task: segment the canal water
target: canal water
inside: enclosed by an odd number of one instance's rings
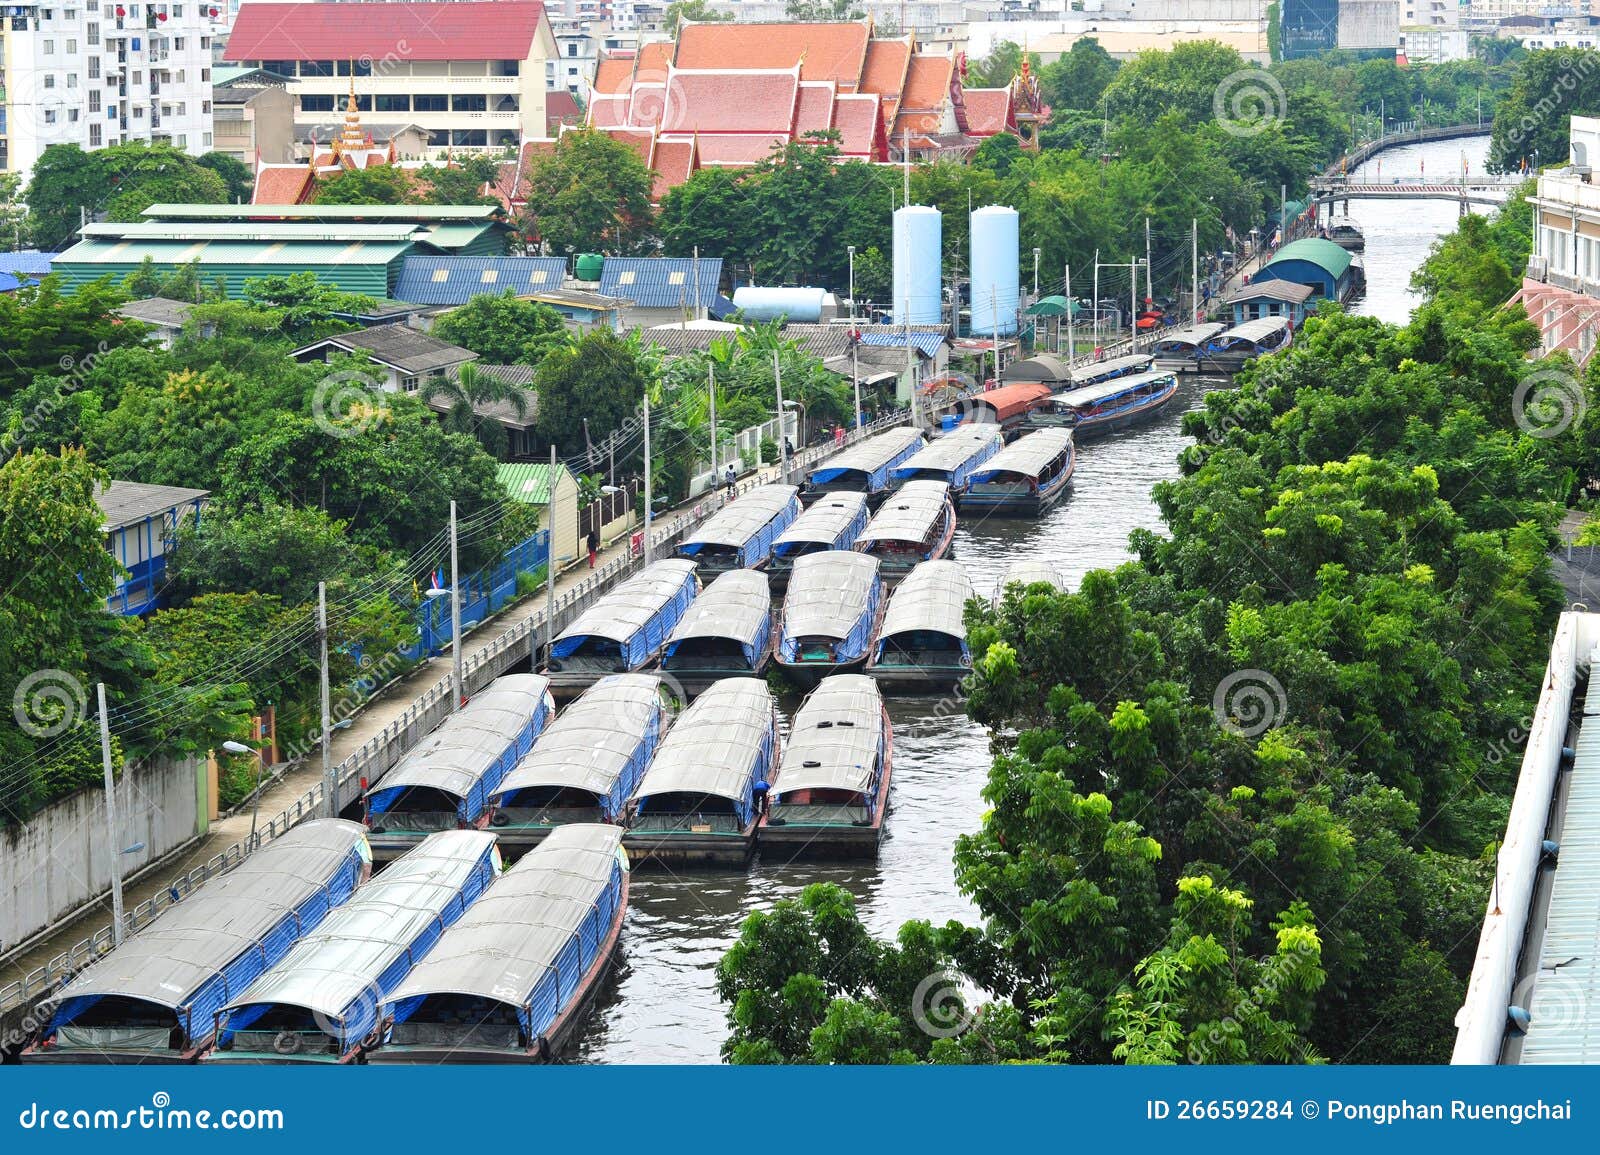
[[[974,830],[985,807],[981,795],[990,762],[988,732],[959,713],[916,699],[894,701],[889,709],[896,729],[892,807],[880,860],[870,865],[757,864],[748,874],[639,872],[634,874],[620,965],[571,1058],[583,1062],[626,1063],[716,1062],[726,1033],[725,1009],[715,995],[715,969],[747,915],[818,881],[833,881],[853,892],[868,928],[887,939],[908,919],[975,918],[976,911],[955,888],[951,853],[957,835]],[[962,520],[955,542],[956,557],[966,566],[980,595],[988,595],[1011,562],[1027,557],[1054,563],[1074,587],[1089,569],[1114,567],[1126,559],[1128,534],[1137,527],[1160,527],[1150,492],[1154,483],[1177,476],[1176,457],[1187,441],[1180,432],[1181,414],[1200,405],[1206,388],[1226,386],[1226,379],[1187,379],[1167,412],[1148,424],[1089,443],[1080,451],[1072,495],[1042,520]],[[1366,231],[1367,296],[1355,310],[1402,323],[1415,303],[1407,288],[1410,276],[1438,235],[1453,229],[1458,211],[1453,203],[1359,202],[1353,214]],[[1486,137],[1392,150],[1383,157],[1385,172],[1416,173],[1419,157],[1429,173],[1449,171],[1464,146],[1480,172]]]

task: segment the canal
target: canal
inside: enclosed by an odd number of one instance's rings
[[[747,874],[638,872],[634,877],[621,961],[572,1059],[608,1063],[716,1062],[725,1033],[725,1009],[715,997],[715,968],[748,914],[817,881],[837,882],[855,894],[865,923],[879,937],[891,937],[904,920],[974,918],[975,910],[956,890],[951,856],[955,837],[976,827],[984,807],[981,796],[990,761],[987,731],[955,711],[938,710],[932,701],[902,700],[890,705],[896,731],[892,810],[880,860],[873,865],[757,865]],[[1177,474],[1176,457],[1186,442],[1180,431],[1181,413],[1200,404],[1205,388],[1225,386],[1226,379],[1185,380],[1175,403],[1156,421],[1088,444],[1079,455],[1072,496],[1040,521],[962,521],[954,546],[981,596],[989,594],[1011,561],[1033,557],[1053,562],[1074,587],[1089,569],[1113,567],[1125,560],[1130,530],[1160,526],[1150,487]],[[1358,201],[1351,212],[1365,230],[1368,294],[1353,310],[1399,324],[1415,304],[1408,281],[1438,236],[1454,228],[1458,209],[1453,202]],[[1393,174],[1458,172],[1463,149],[1474,172],[1481,170],[1487,137],[1393,149],[1383,155],[1383,170]]]

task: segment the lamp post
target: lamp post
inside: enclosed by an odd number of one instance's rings
[[[1041,250],[1038,246],[1033,249],[1033,301],[1037,302],[1039,294],[1039,265],[1041,254]]]
[[[854,286],[854,260],[856,252],[856,246],[847,246],[849,265],[849,295],[850,317],[853,321],[857,313]]]
[[[229,740],[222,743],[222,749],[235,754],[249,754],[255,757],[258,765],[254,795],[249,843],[250,849],[254,850],[257,831],[261,786],[265,763],[263,758],[258,750],[238,742]]]

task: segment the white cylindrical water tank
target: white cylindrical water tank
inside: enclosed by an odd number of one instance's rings
[[[795,323],[816,323],[821,320],[828,295],[825,289],[806,287],[763,287],[747,286],[734,290],[733,303],[746,319],[754,321],[768,321],[784,318]]]
[[[974,211],[970,216],[971,334],[1009,336],[1017,333],[1020,302],[1019,259],[1019,216],[1015,209],[1002,206],[989,206]]]
[[[938,209],[924,206],[904,206],[893,213],[893,320],[895,324],[939,324],[942,319],[941,260],[942,244],[942,216]]]

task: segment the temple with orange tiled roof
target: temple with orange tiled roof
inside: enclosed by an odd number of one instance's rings
[[[656,174],[655,200],[703,166],[751,166],[813,133],[834,132],[843,158],[875,163],[968,157],[985,138],[1011,132],[1031,146],[1036,125],[1048,115],[1027,65],[1011,86],[995,89],[966,89],[964,57],[919,52],[914,35],[876,38],[872,22],[754,24],[685,22],[676,41],[650,43],[631,54],[602,57],[589,98],[587,124],[633,146]]]
[[[375,144],[371,133],[362,127],[354,81],[352,76],[344,121],[338,134],[329,145],[321,145],[314,139],[310,142],[309,157],[306,163],[262,163],[257,154],[251,203],[281,205],[307,204],[313,200],[318,183],[349,171],[399,163],[401,158],[397,142],[400,132],[392,133],[386,145]],[[416,129],[420,140],[425,141],[425,130]]]

